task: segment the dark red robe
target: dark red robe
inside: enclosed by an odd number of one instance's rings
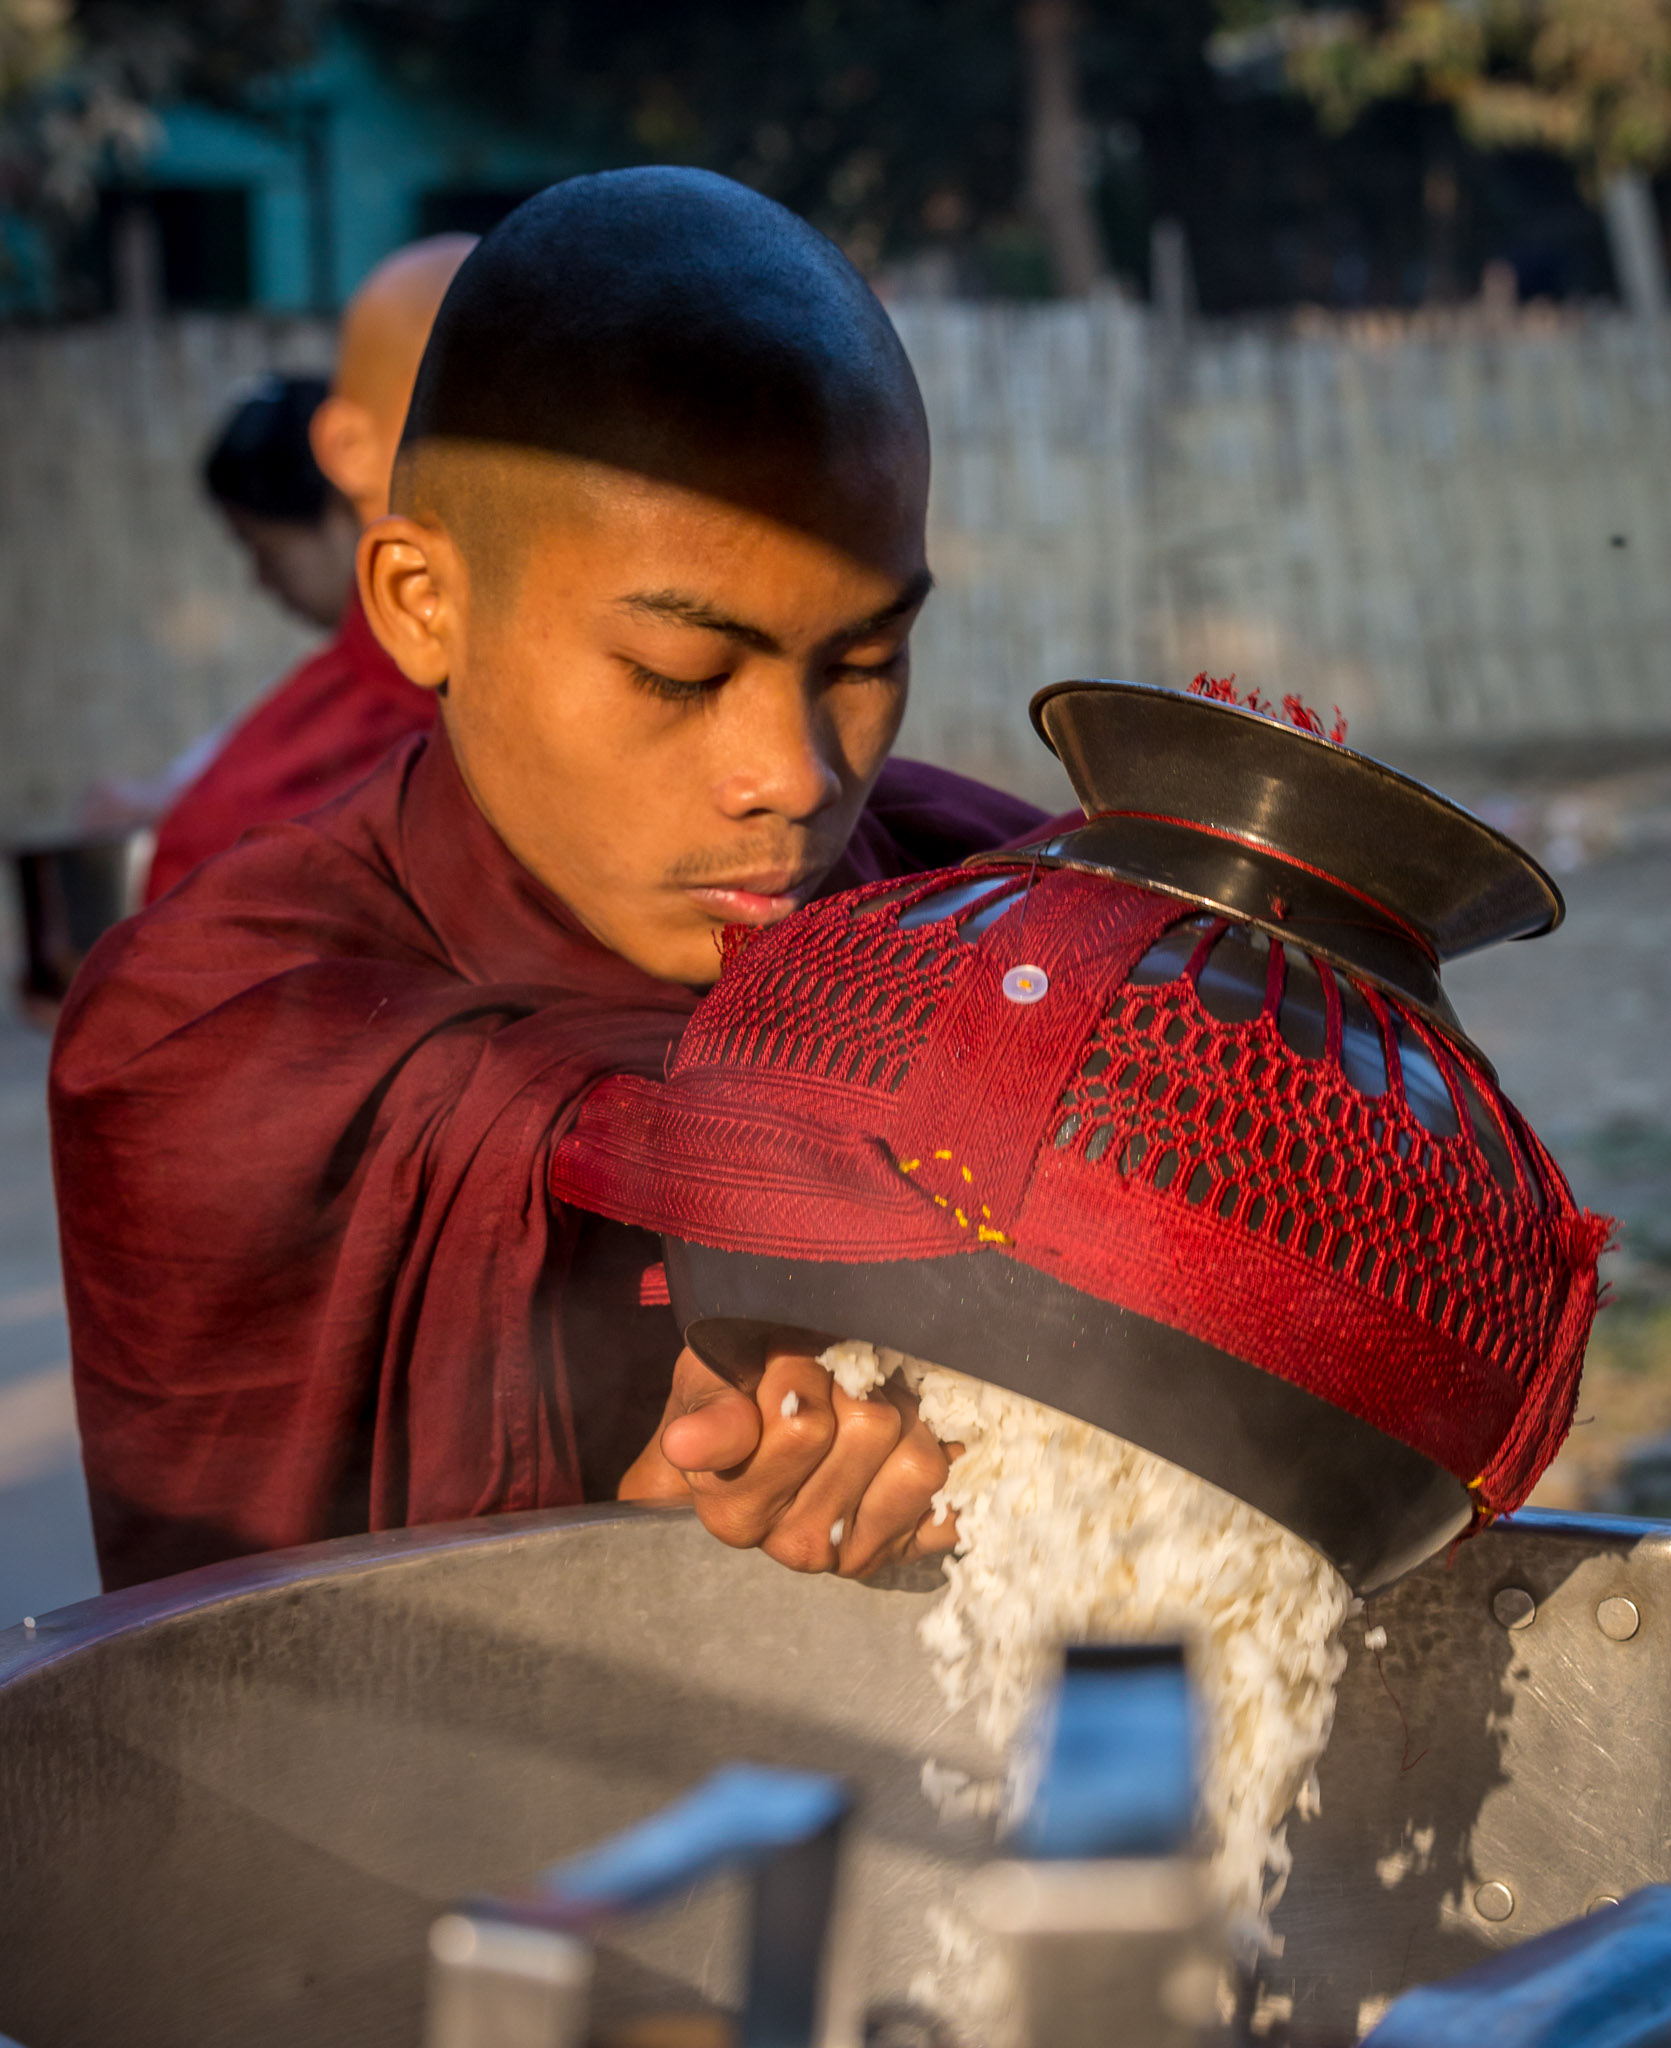
[[[396,744],[435,723],[435,695],[410,683],[376,641],[356,594],[352,591],[342,620],[332,640],[288,676],[235,725],[206,767],[181,792],[158,825],[156,846],[146,886],[146,903],[153,903],[205,859],[232,846],[246,829],[308,814],[360,782]]]
[[[549,1152],[589,1084],[608,1071],[659,1072],[697,998],[681,986],[658,982],[601,946],[507,851],[468,796],[443,733],[399,750],[356,791],[308,820],[261,829],[99,944],[71,990],[55,1044],[52,1079],[54,1153],[79,1416],[100,1564],[110,1587],[210,1560],[344,1533],[561,1504],[606,1494],[654,1428],[678,1344],[670,1312],[642,1282],[660,1250],[649,1236],[554,1208],[545,1193]],[[883,774],[830,888],[924,869],[1030,832],[1040,819],[1032,807],[940,770],[894,761]]]

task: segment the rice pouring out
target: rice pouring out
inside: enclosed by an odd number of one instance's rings
[[[1291,1866],[1284,1825],[1292,1807],[1315,1808],[1315,1767],[1328,1741],[1345,1654],[1339,1634],[1354,1599],[1334,1566],[1293,1533],[1216,1486],[1118,1437],[995,1385],[857,1340],[831,1346],[820,1359],[844,1391],[859,1399],[897,1370],[918,1398],[922,1419],[940,1440],[965,1446],[935,1502],[936,1516],[958,1516],[957,1553],[946,1561],[946,1588],[920,1625],[941,1689],[952,1708],[975,1702],[981,1734],[999,1748],[1013,1745],[1059,1670],[1061,1648],[1073,1641],[1184,1639],[1203,1711],[1202,1808],[1212,1847],[1211,1882],[1239,1943],[1247,1952],[1270,1941],[1268,1919]],[[923,1777],[929,1797],[966,1806],[980,1793],[930,1764]]]

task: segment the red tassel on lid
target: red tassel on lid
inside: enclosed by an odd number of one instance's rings
[[[1255,688],[1242,695],[1236,690],[1234,673],[1224,678],[1213,678],[1204,671],[1197,674],[1189,685],[1189,694],[1211,701],[1234,705],[1273,719],[1280,717],[1275,707]],[[1342,745],[1347,739],[1347,721],[1337,705],[1333,707],[1333,725],[1326,726],[1322,716],[1295,693],[1287,693],[1282,700],[1281,719],[1297,729]]]

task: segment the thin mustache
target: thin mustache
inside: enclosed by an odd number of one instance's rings
[[[686,856],[669,867],[664,878],[669,886],[735,886],[761,874],[787,873],[789,891],[825,874],[840,850],[812,843],[792,852],[783,847],[705,852]]]

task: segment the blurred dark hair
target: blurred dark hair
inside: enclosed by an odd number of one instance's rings
[[[334,492],[313,458],[308,436],[309,421],[329,390],[325,379],[312,376],[272,376],[236,405],[205,455],[202,478],[215,502],[261,517],[315,526],[320,521]]]

